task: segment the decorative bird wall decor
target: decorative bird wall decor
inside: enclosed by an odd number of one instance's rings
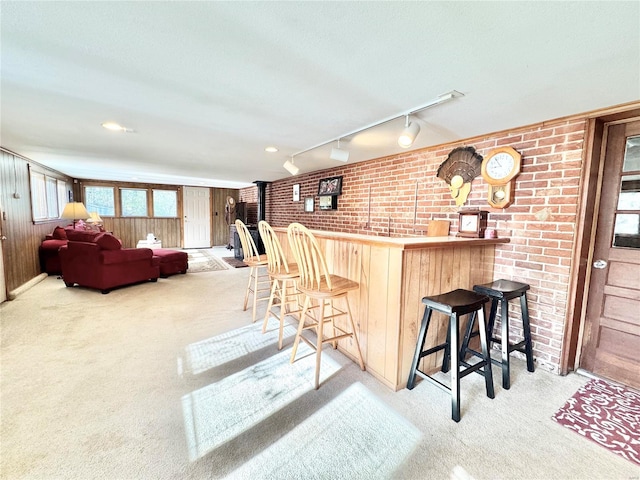
[[[450,192],[455,201],[457,206],[464,205],[471,190],[471,183],[474,178],[480,175],[483,157],[477,153],[474,147],[469,146],[467,147],[458,147],[451,151],[446,159],[439,167],[437,173],[437,177],[443,179],[449,186]]]

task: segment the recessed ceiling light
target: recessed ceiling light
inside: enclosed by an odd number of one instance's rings
[[[278,148],[277,148],[273,146],[267,146],[265,149],[266,152],[273,153],[278,152]]]
[[[105,122],[101,124],[103,128],[113,131],[117,131],[125,133],[129,133],[134,131],[130,129],[119,124],[115,122]]]

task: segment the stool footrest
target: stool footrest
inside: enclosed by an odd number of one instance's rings
[[[509,353],[513,351],[518,351],[522,353],[526,354],[526,340],[523,340],[515,344],[513,344],[509,343],[507,348]],[[492,337],[491,342],[495,343],[499,343],[501,345],[502,343],[500,338],[493,338]]]
[[[451,388],[442,382],[441,382],[418,369],[415,370],[416,375],[420,376],[420,377],[445,391],[450,393],[451,392]]]
[[[447,346],[446,344],[442,344],[428,349],[420,353],[419,358],[422,358],[426,356],[430,355],[446,348]]]

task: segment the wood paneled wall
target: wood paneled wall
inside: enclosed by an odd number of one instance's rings
[[[181,243],[181,222],[179,218],[108,218],[103,218],[105,230],[111,232],[121,240],[124,248],[134,248],[139,240],[146,239],[149,233],[153,233],[155,237],[161,240],[163,247],[180,247]]]
[[[212,206],[211,210],[212,214],[212,228],[211,237],[214,246],[218,246],[227,245],[229,242],[229,226],[226,221],[225,216],[226,196],[232,196],[237,203],[239,200],[239,190],[235,189],[212,188],[212,193],[211,197],[212,201]]]
[[[0,150],[1,157],[0,168],[0,233],[7,238],[1,242],[4,260],[6,288],[9,293],[41,273],[38,258],[38,248],[45,235],[52,232],[55,226],[67,221],[55,220],[34,224],[32,220],[29,180],[29,164],[37,165],[39,170],[56,177],[67,181],[67,187],[70,191],[72,187],[72,179],[59,173],[4,150]]]

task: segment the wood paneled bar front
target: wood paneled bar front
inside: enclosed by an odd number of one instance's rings
[[[349,294],[349,301],[358,331],[358,336],[367,371],[393,390],[398,390],[405,387],[424,309],[421,301],[422,297],[439,294],[458,288],[472,289],[475,284],[486,283],[493,280],[495,244],[510,242],[508,238],[484,239],[453,237],[417,237],[395,238],[323,231],[312,231],[325,253],[330,272],[359,282],[360,289]],[[427,346],[442,343],[446,339],[447,316],[434,312],[427,339]],[[424,371],[433,371],[440,367],[443,352],[423,359]],[[274,228],[289,260],[294,260],[289,247],[285,228]],[[355,360],[355,346],[351,338],[339,342],[339,350]],[[461,322],[462,330],[467,322]]]

